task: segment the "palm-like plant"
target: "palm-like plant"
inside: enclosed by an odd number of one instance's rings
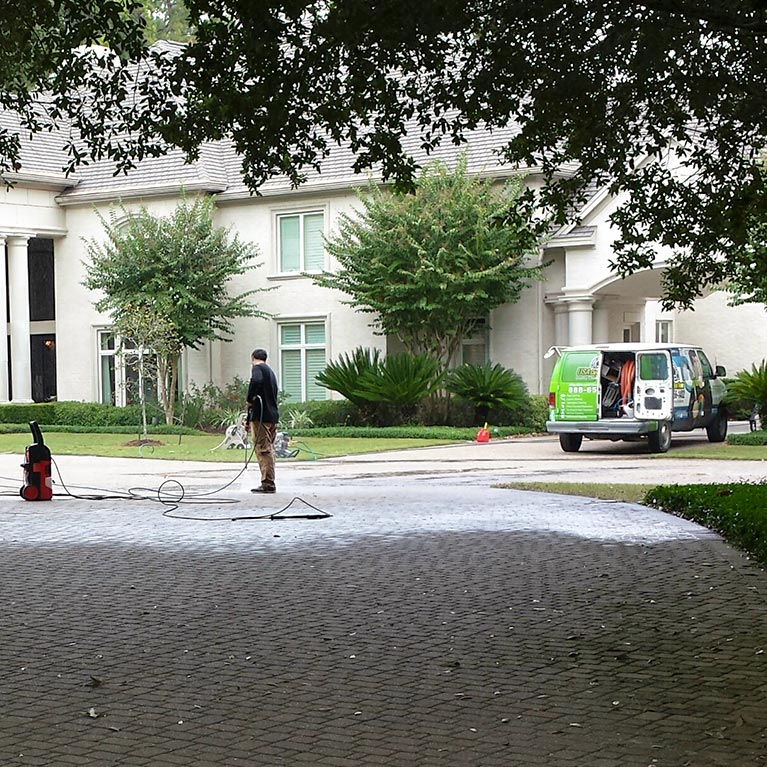
[[[737,373],[734,379],[728,382],[726,399],[730,401],[738,400],[747,403],[755,403],[761,419],[767,418],[767,361],[763,360],[759,366],[753,363],[751,371],[743,370]]]
[[[513,410],[524,406],[528,399],[527,386],[518,374],[498,364],[485,363],[481,365],[468,364],[450,371],[446,383],[446,390],[475,406],[475,425],[480,425],[487,421],[490,410],[497,407]]]
[[[441,364],[434,358],[423,354],[415,355],[404,352],[389,355],[381,362],[377,370],[370,370],[361,377],[358,383],[358,392],[361,397],[374,402],[382,402],[404,408],[412,408],[439,388],[442,381]]]
[[[316,376],[316,380],[320,385],[337,392],[357,406],[362,406],[367,402],[368,398],[361,395],[359,391],[359,382],[364,376],[376,374],[381,365],[380,354],[379,350],[358,347],[350,354],[342,354],[338,360],[327,365],[325,369]]]

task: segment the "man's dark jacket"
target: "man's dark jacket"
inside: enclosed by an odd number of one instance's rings
[[[264,423],[279,423],[279,413],[277,401],[278,395],[278,386],[275,374],[266,363],[252,365],[251,377],[246,400],[250,406],[249,421],[260,421]]]

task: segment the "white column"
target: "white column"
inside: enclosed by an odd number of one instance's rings
[[[6,238],[0,235],[0,328],[2,328],[2,332],[0,332],[0,402],[9,402],[9,381],[8,348],[7,338],[8,328],[7,318],[8,310],[6,298],[6,263],[5,254]]]
[[[29,238],[25,236],[7,236],[8,260],[8,276],[10,308],[12,388],[13,402],[31,402],[30,308],[29,302],[28,257],[27,243]]]
[[[608,310],[603,304],[596,304],[593,310],[593,319],[592,323],[593,331],[593,343],[606,343],[610,341],[609,334],[609,321]]]
[[[593,300],[589,298],[573,300],[568,303],[569,345],[587,345],[592,343],[592,324]]]
[[[560,303],[554,304],[555,345],[561,347],[569,345],[569,325],[568,308],[566,304]]]

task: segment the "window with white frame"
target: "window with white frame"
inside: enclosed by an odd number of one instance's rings
[[[317,272],[324,270],[325,264],[324,229],[324,214],[321,210],[291,214],[281,214],[277,216],[278,262],[279,272],[284,273]]]
[[[312,400],[322,400],[327,398],[327,390],[315,381],[315,376],[326,367],[326,330],[324,321],[307,321],[305,322],[288,322],[279,324],[280,380],[280,389],[289,397],[291,402],[300,402]]]
[[[488,333],[489,327],[486,318],[481,318],[476,321],[472,334],[462,340],[461,355],[461,364],[481,365],[489,361],[488,346]]]
[[[672,332],[673,328],[673,322],[670,320],[658,320],[656,323],[656,342],[667,343],[671,343],[673,340],[673,336]]]
[[[141,377],[139,367],[140,350],[127,343],[122,346],[111,329],[101,329],[97,331],[99,356],[99,400],[103,403],[121,406],[140,403],[139,385]],[[158,402],[157,382],[154,376],[145,374],[143,382],[146,402]],[[144,371],[154,370],[156,363],[154,355],[150,350],[143,350]]]
[[[98,330],[99,366],[99,401],[105,404],[118,404],[116,389],[116,369],[115,358],[116,354],[114,333],[109,330]]]

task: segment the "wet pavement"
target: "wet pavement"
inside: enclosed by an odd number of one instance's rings
[[[250,494],[256,472],[227,465],[57,457],[61,474],[52,503],[25,503],[17,497],[18,456],[0,456],[0,474],[10,493],[0,504],[1,591],[0,765],[176,766],[379,765],[665,767],[767,764],[767,574],[708,530],[644,506],[493,488],[494,482],[541,478],[644,482],[713,481],[762,477],[763,465],[656,458],[616,445],[565,456],[551,439],[528,439],[278,465],[278,494],[262,498]],[[94,488],[93,476],[110,477],[108,490]]]

